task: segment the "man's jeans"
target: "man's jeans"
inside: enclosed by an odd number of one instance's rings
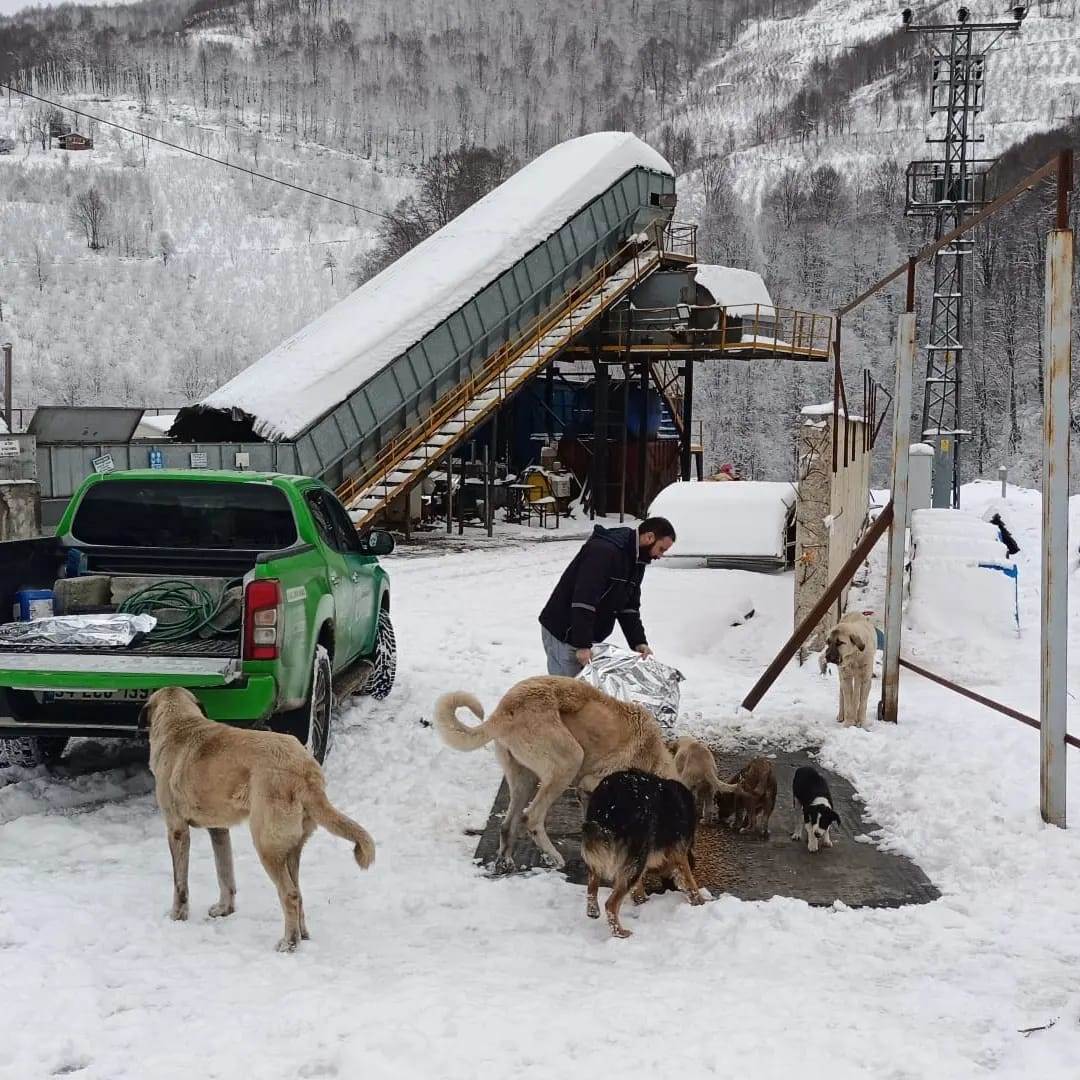
[[[541,626],[541,636],[547,659],[547,669],[549,675],[575,677],[582,671],[582,666],[577,660],[575,647],[560,640],[548,631],[546,627]]]

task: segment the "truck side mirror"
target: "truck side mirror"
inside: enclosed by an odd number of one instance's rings
[[[365,554],[373,556],[382,556],[391,554],[395,547],[395,541],[393,536],[389,531],[375,529],[366,532],[360,536],[360,544]]]

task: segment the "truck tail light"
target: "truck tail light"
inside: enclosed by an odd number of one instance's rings
[[[244,660],[273,660],[279,656],[280,613],[281,592],[278,580],[253,580],[245,588],[244,630]]]

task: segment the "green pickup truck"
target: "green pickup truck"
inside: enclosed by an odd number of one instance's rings
[[[71,736],[137,736],[140,704],[156,688],[176,684],[192,689],[209,718],[239,725],[262,726],[296,735],[321,762],[328,748],[333,698],[359,692],[382,698],[390,692],[396,669],[396,645],[391,621],[389,579],[376,557],[393,551],[393,536],[381,531],[358,532],[333,491],[312,478],[243,472],[144,470],[91,476],[75,493],[53,536],[0,544],[0,617],[5,617],[30,589],[52,594],[56,615],[100,615],[118,611],[154,613],[158,626],[124,646],[88,646],[49,641],[6,643],[0,626],[0,739],[17,739],[24,763],[56,761]]]

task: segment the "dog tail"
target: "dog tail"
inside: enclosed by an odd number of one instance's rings
[[[435,707],[435,726],[442,740],[453,749],[465,752],[473,751],[482,747],[492,740],[493,736],[487,729],[486,723],[472,727],[462,724],[458,719],[456,714],[458,707],[465,707],[483,721],[485,715],[483,707],[475,696],[467,692],[459,691],[446,694],[439,698]]]
[[[307,809],[318,824],[333,834],[354,844],[354,856],[357,863],[362,869],[366,869],[373,863],[375,856],[375,843],[370,834],[356,822],[336,809],[321,790],[307,802]]]

